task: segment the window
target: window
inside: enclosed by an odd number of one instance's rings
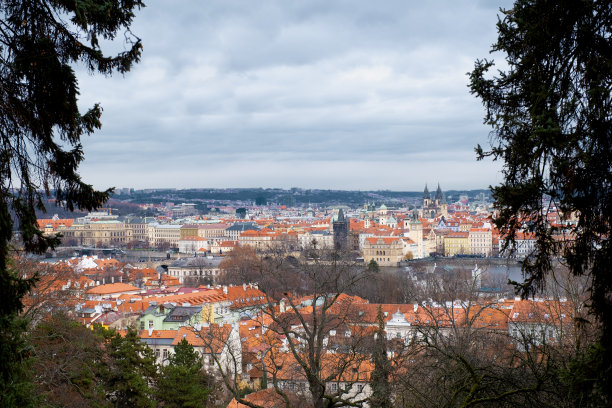
[[[357,386],[357,390],[360,394],[363,390],[363,386],[364,387],[362,384],[358,384]]]
[[[163,349],[163,358],[164,360],[168,358],[168,353],[167,349]]]
[[[337,392],[338,390],[338,384],[336,383],[332,383],[331,388],[332,392]]]

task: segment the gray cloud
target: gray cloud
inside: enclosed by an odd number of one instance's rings
[[[254,2],[213,0],[204,2],[188,1],[154,1],[138,15],[132,30],[144,40],[143,61],[124,77],[103,78],[81,75],[82,107],[101,101],[104,108],[103,129],[84,141],[86,158],[81,172],[97,187],[117,186],[152,187],[295,186],[330,188],[420,189],[425,181],[439,181],[448,188],[482,187],[496,182],[499,164],[476,163],[472,147],[488,140],[488,129],[482,125],[483,111],[478,101],[468,93],[466,72],[470,71],[476,58],[486,57],[491,43],[495,41],[496,8],[488,2],[459,1],[415,2],[317,1],[299,2],[271,1]]]

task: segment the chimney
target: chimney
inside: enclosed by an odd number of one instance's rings
[[[243,291],[245,291],[246,293],[247,288],[247,284],[245,283],[243,283]]]
[[[153,329],[153,328],[151,325],[148,329],[148,336],[151,337],[152,337]]]
[[[225,284],[223,287],[223,292],[224,294],[228,294],[228,288]]]

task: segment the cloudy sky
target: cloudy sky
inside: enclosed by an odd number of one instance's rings
[[[510,7],[510,1],[476,0],[413,1],[317,0],[290,1],[286,0],[239,1],[228,0],[152,0],[137,16],[132,31],[144,41],[143,59],[128,75],[109,78],[80,75],[82,107],[99,101],[104,109],[102,130],[84,140],[86,159],[81,169],[85,179],[98,187],[289,187],[351,189],[421,190],[424,184],[434,185],[439,181],[444,189],[482,188],[499,181],[499,163],[475,161],[474,145],[488,143],[489,129],[482,124],[483,109],[479,101],[468,93],[466,74],[477,58],[489,57],[489,48],[496,38],[495,24],[499,7]]]

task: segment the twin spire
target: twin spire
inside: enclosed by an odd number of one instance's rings
[[[438,183],[436,192],[434,198],[434,200],[441,202],[441,203],[445,201],[444,196],[441,189],[440,184]],[[431,200],[431,195],[426,184],[423,197],[424,199]]]

